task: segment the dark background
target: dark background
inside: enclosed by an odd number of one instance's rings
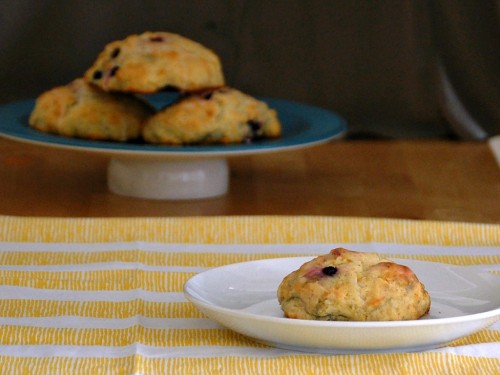
[[[453,131],[443,118],[440,110],[436,66],[436,52],[427,2],[405,0],[383,1],[217,0],[205,1],[137,0],[69,1],[47,0],[0,0],[0,103],[35,97],[43,91],[81,76],[108,42],[146,31],[168,31],[178,33],[195,40],[214,50],[221,58],[228,84],[252,95],[274,97],[308,103],[335,111],[348,120],[351,137],[454,137]]]

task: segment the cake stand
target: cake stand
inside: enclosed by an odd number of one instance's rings
[[[117,194],[132,197],[165,200],[178,200],[211,198],[226,194],[230,184],[228,161],[228,157],[283,151],[309,147],[342,137],[346,130],[346,122],[334,112],[301,103],[269,98],[260,98],[277,111],[282,125],[282,136],[278,139],[263,139],[248,144],[183,146],[164,146],[139,143],[126,143],[99,141],[71,138],[40,132],[29,127],[28,118],[34,106],[34,99],[15,102],[0,106],[0,136],[13,140],[55,148],[101,154],[109,157],[107,180],[109,190]]]

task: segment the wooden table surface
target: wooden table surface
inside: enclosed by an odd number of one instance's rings
[[[159,201],[124,197],[109,192],[106,183],[107,157],[89,153],[53,149],[21,143],[0,138],[0,215],[72,217],[176,216],[211,215],[326,215],[462,221],[469,222],[500,223],[500,170],[487,143],[432,140],[399,141],[395,140],[341,140],[301,150],[230,158],[230,190],[226,196],[210,199],[186,201]]]

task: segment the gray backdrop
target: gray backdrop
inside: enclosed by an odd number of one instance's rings
[[[254,95],[276,97],[304,102],[333,110],[348,119],[353,137],[369,135],[399,137],[427,136],[432,137],[447,136],[452,132],[440,114],[436,75],[436,58],[426,2],[405,0],[384,1],[216,0],[207,1],[139,0],[68,1],[48,0],[0,0],[0,78],[3,88],[0,92],[0,103],[34,97],[43,91],[81,76],[107,42],[147,30],[175,32],[196,40],[215,50],[221,58],[228,84]]]

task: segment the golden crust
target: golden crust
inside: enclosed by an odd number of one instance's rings
[[[286,316],[290,318],[314,320],[384,321],[417,319],[428,313],[430,306],[430,297],[424,286],[413,272],[408,267],[394,263],[380,257],[376,254],[350,251],[342,248],[338,248],[331,251],[328,255],[320,256],[305,264],[284,278],[278,289],[278,300]],[[330,267],[331,275],[326,275],[324,271],[325,267]]]
[[[137,98],[125,95],[112,95],[84,82],[81,77],[64,86],[57,87],[43,93],[38,97],[29,119],[30,126],[38,130],[57,134],[69,137],[75,137],[98,140],[126,141],[140,137],[144,120],[153,114],[153,108]]]
[[[226,87],[217,90],[188,96],[152,116],[145,124],[143,132],[143,137],[147,142],[173,145],[192,144],[224,144],[248,142],[255,138],[270,138],[279,137],[281,132],[281,126],[275,110],[269,108],[267,104],[232,88]]]
[[[144,33],[131,35],[122,40],[114,41],[105,46],[104,50],[100,53],[92,66],[85,72],[84,79],[88,82],[97,85],[105,91],[115,91],[133,93],[152,93],[157,92],[167,87],[173,87],[179,90],[188,92],[203,89],[220,87],[224,85],[224,78],[221,64],[218,56],[211,50],[196,42],[177,34],[165,32],[146,32]]]

